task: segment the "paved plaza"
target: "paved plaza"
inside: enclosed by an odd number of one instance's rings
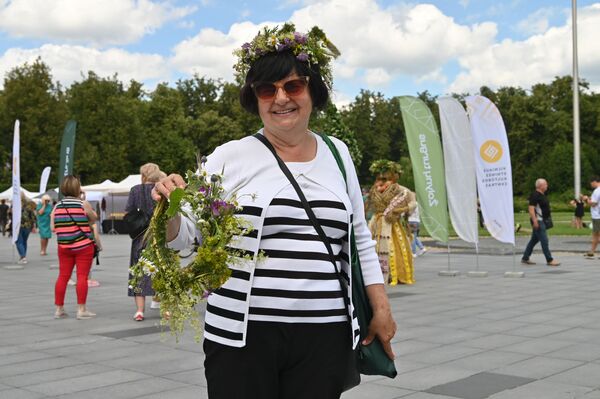
[[[538,265],[522,267],[518,257],[528,239],[519,237],[515,258],[511,248],[488,239],[482,241],[479,257],[467,244],[452,241],[450,258],[444,247],[434,247],[415,263],[416,285],[388,287],[398,331],[394,343],[398,376],[394,380],[381,377],[364,377],[360,386],[344,394],[342,398],[471,399],[546,399],[573,398],[600,399],[600,260],[586,260],[581,255],[589,246],[589,237],[551,237],[551,246],[562,265],[556,268],[547,267],[539,250],[532,258]],[[34,233],[29,240],[29,263],[21,270],[10,270],[17,256],[7,237],[0,237],[0,399],[70,398],[151,399],[206,398],[202,347],[187,333],[178,343],[168,334],[161,334],[158,328],[158,311],[147,309],[145,322],[133,322],[134,301],[127,297],[127,270],[130,240],[127,236],[103,236],[104,250],[99,267],[92,274],[102,285],[89,290],[88,306],[99,315],[93,320],[76,320],[75,289],[69,286],[65,307],[70,316],[64,320],[54,320],[53,289],[57,274],[56,241],[51,240],[49,256],[39,257],[39,238]],[[467,272],[475,270],[478,259],[480,270],[488,271],[490,276],[482,278],[467,277]],[[462,272],[458,277],[440,277],[437,272],[448,268],[448,259],[451,269]],[[525,272],[525,278],[506,278],[503,273],[514,269]]]

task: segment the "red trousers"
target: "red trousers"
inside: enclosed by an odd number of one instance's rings
[[[63,306],[67,284],[72,274],[73,269],[76,264],[77,282],[76,288],[77,298],[77,303],[81,305],[86,303],[88,288],[88,284],[87,280],[91,268],[94,252],[94,245],[89,245],[82,249],[74,250],[63,248],[59,245],[58,247],[59,269],[59,274],[55,286],[55,305],[59,306]]]

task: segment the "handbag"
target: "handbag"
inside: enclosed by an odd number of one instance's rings
[[[549,217],[543,218],[543,222],[545,226],[546,230],[551,229],[553,226],[553,221],[551,216],[547,216]]]
[[[149,225],[151,217],[147,214],[140,208],[136,208],[136,209],[126,213],[123,219],[127,228],[130,238],[135,239],[141,236],[145,232]],[[145,198],[146,194],[142,185],[142,191],[141,196],[142,202],[142,206],[144,206]]]
[[[359,344],[356,349],[352,361],[348,362],[348,368],[343,387],[344,391],[360,384],[360,374],[373,375],[381,375],[393,378],[397,375],[394,363],[386,354],[380,341],[376,337],[371,344],[367,346]],[[350,242],[352,257],[351,261],[352,265],[352,299],[360,328],[360,340],[364,339],[367,334],[369,324],[372,317],[372,311],[365,288],[354,234],[354,230],[352,226]],[[349,298],[347,284],[343,279],[338,269],[335,257],[329,241],[297,182],[285,164],[277,154],[272,146],[264,136],[256,133],[254,137],[261,141],[273,154],[282,170],[296,191],[307,214],[313,226],[326,247],[331,261],[335,269],[347,308],[349,308]],[[345,180],[345,170],[336,148],[326,135],[321,135],[332,149]]]
[[[356,313],[360,329],[361,340],[365,338],[368,331],[368,327],[373,316],[372,310],[364,284],[361,265],[355,238],[354,228],[352,225],[350,241],[352,272],[352,299]],[[357,356],[357,365],[361,374],[368,375],[380,375],[392,378],[397,377],[397,371],[395,367],[394,361],[389,358],[378,338],[375,338],[371,344],[366,346],[362,345],[358,345]],[[328,136],[324,134],[319,134],[330,149],[347,184],[347,179],[345,166],[337,148]]]

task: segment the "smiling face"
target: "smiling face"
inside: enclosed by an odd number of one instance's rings
[[[274,98],[267,100],[257,98],[259,115],[264,125],[265,131],[272,133],[276,133],[287,134],[295,132],[301,133],[305,132],[308,128],[309,119],[312,111],[312,101],[308,87],[297,95],[291,96],[283,89],[283,85],[287,82],[299,78],[296,72],[293,72],[285,78],[273,83],[277,86],[277,91]]]

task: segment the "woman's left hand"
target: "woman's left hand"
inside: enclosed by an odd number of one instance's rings
[[[396,324],[392,316],[388,299],[383,284],[377,284],[366,287],[367,293],[373,309],[373,317],[370,323],[367,337],[362,341],[362,345],[369,345],[377,337],[381,343],[384,349],[389,358],[394,360],[395,356],[391,346],[391,342],[396,332]]]

